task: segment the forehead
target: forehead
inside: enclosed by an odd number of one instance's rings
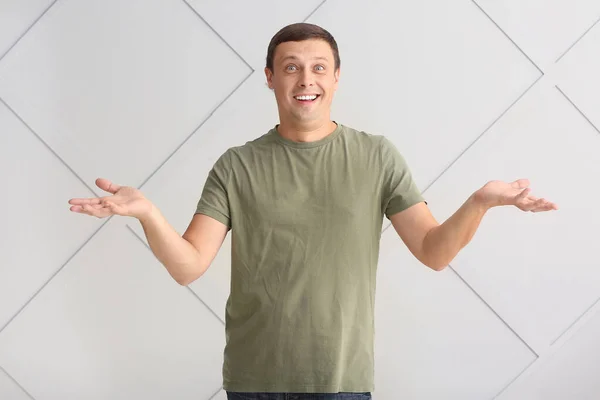
[[[306,60],[319,59],[332,62],[334,58],[332,49],[327,41],[319,39],[309,39],[309,40],[290,42],[284,42],[278,45],[275,52],[274,61],[277,62],[281,62],[289,59]]]

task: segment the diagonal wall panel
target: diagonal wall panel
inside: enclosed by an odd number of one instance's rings
[[[0,398],[4,399],[13,400],[30,400],[32,399],[1,367],[0,370]]]
[[[562,400],[566,399],[589,400],[596,400],[600,392],[600,383],[597,378],[598,370],[598,361],[600,357],[600,347],[597,340],[600,335],[600,314],[596,312],[583,328],[579,331],[554,354],[546,360],[544,364],[526,379],[511,387],[507,391],[497,398],[497,400]]]
[[[504,324],[450,269],[440,272],[429,270],[418,262],[404,247],[393,229],[389,229],[382,235],[380,260],[377,280],[376,319],[376,399],[453,399],[470,400],[489,399],[537,357]]]
[[[21,36],[25,34],[30,27],[54,2],[54,0],[32,0],[27,2],[16,0],[3,0],[0,6],[0,58],[2,58],[17,41]]]
[[[485,0],[475,0],[493,19],[523,50],[542,70],[547,71],[555,62],[600,17],[600,2],[593,0],[507,0],[503,1]]]
[[[537,214],[525,213],[514,207],[495,207],[487,213],[475,237],[451,264],[456,270],[525,341],[539,354],[546,352],[552,344],[600,295],[600,272],[593,248],[594,236],[575,234],[581,231],[579,221],[585,220],[589,226],[600,226],[600,214],[593,212],[594,206],[580,200],[594,195],[596,189],[587,183],[600,174],[600,164],[595,161],[600,149],[600,137],[591,126],[553,86],[539,84],[529,93],[427,192],[436,216],[441,221],[450,216],[470,194],[494,178],[509,182],[522,178],[530,179],[533,195],[550,199],[562,207],[558,212]],[[566,186],[579,188],[575,191],[565,190]]]
[[[0,331],[9,321],[70,257],[100,226],[100,221],[73,217],[66,206],[67,194],[78,193],[85,196],[92,194],[61,162],[4,104],[0,102],[0,174],[3,190],[0,200],[0,209],[4,210],[0,231]]]
[[[200,0],[188,0],[188,2],[243,58],[249,62],[256,71],[263,71],[268,44],[273,35],[281,28],[286,25],[304,20],[311,12],[321,4],[324,0],[308,0],[293,2],[285,2],[274,0],[262,0],[249,2],[242,0],[229,0],[224,2]]]
[[[90,185],[99,175],[138,186],[167,155],[205,119],[221,100],[237,86],[249,72],[247,65],[205,24],[184,2],[160,0],[124,2],[116,1],[82,1],[62,0],[53,7],[0,63],[0,95]],[[210,79],[216,72],[217,64],[220,79]]]
[[[569,98],[584,116],[595,126],[596,130],[600,133],[600,50],[600,24],[596,24],[588,33],[559,63],[556,81],[558,86]]]
[[[221,381],[219,366],[222,362],[224,341],[223,326],[188,290],[174,282],[163,268],[130,230],[114,219],[78,254],[0,335],[0,358],[4,367],[35,399],[163,399],[167,398],[188,399],[208,398],[219,388]]]

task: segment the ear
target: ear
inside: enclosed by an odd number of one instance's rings
[[[273,85],[272,80],[273,72],[267,67],[265,67],[264,70],[268,86],[271,89],[273,89]]]
[[[339,82],[340,75],[341,71],[339,67],[338,68],[334,73],[334,90],[337,90]]]

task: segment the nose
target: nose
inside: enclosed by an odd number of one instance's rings
[[[299,81],[299,86],[304,88],[311,87],[314,85],[313,78],[311,71],[308,69],[304,69],[300,76]]]

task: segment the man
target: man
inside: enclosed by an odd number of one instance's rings
[[[281,122],[263,135],[243,145],[226,150],[210,171],[194,216],[182,238],[140,191],[98,178],[97,186],[114,195],[96,199],[71,199],[71,210],[99,217],[117,214],[139,218],[152,250],[178,284],[187,285],[202,276],[215,257],[229,229],[232,233],[231,291],[226,307],[226,344],[222,383],[229,399],[369,399],[374,388],[373,355],[375,278],[383,216],[389,218],[401,239],[421,263],[440,272],[471,239],[486,211],[495,206],[513,205],[524,211],[536,212],[557,209],[556,204],[531,196],[526,178],[510,183],[491,181],[471,195],[455,214],[441,225],[433,218],[401,154],[385,137],[361,132],[330,120],[330,106],[340,78],[340,60],[337,45],[330,33],[315,25],[300,23],[285,27],[274,36],[268,48],[265,72],[268,85],[274,92]]]

